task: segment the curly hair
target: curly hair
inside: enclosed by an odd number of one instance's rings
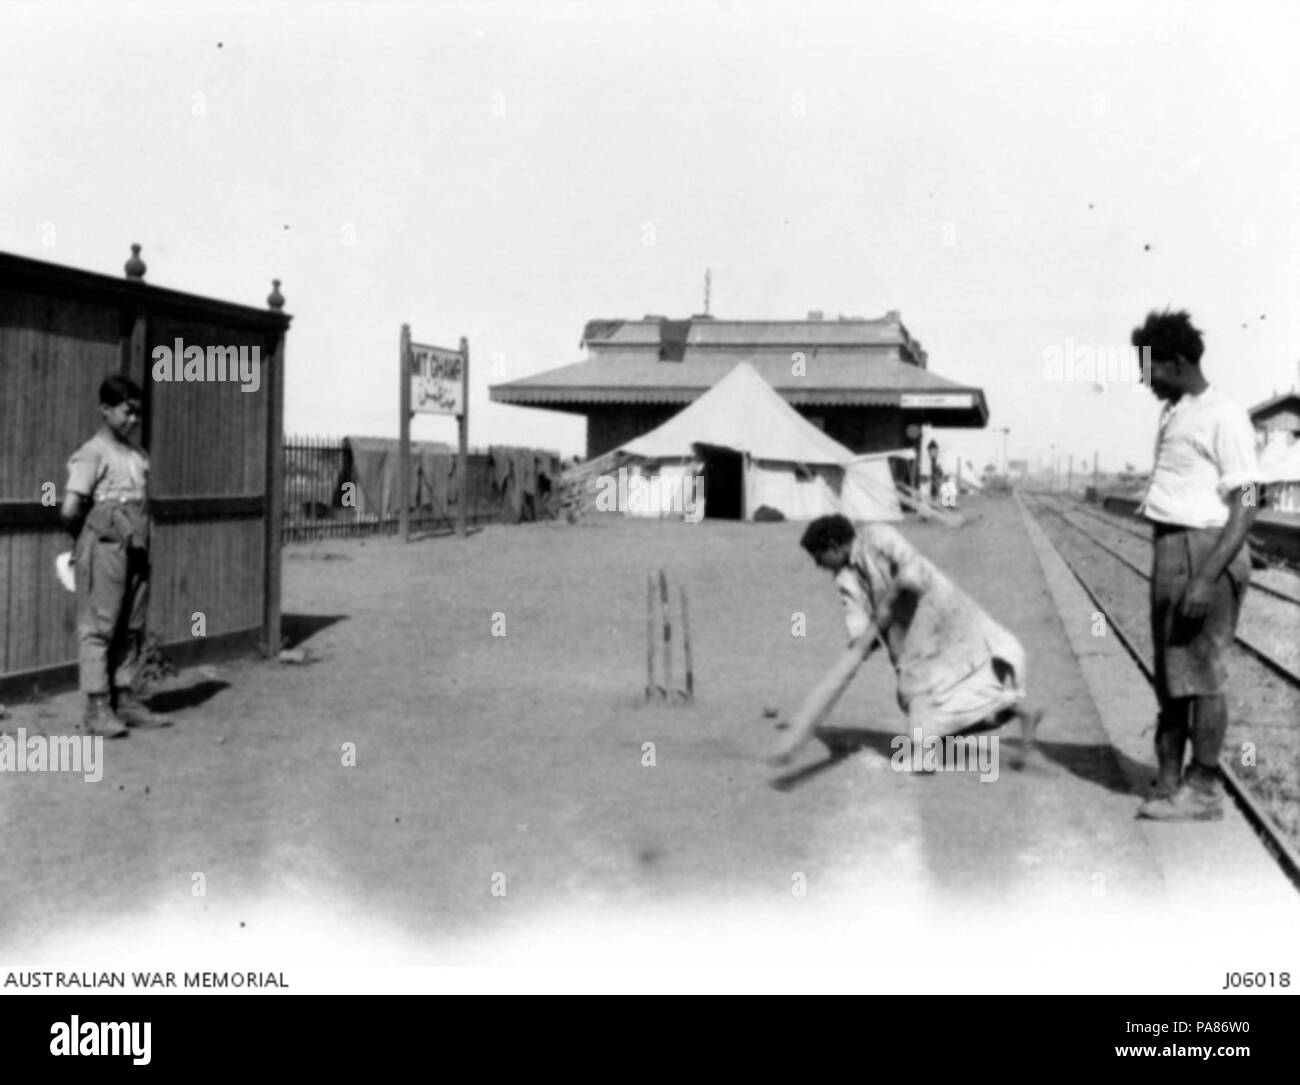
[[[852,522],[843,515],[836,514],[817,518],[811,522],[801,538],[800,544],[808,553],[814,557],[843,544],[851,543],[855,537],[856,531]]]
[[[1155,360],[1169,361],[1179,358],[1198,366],[1204,350],[1203,333],[1193,325],[1189,314],[1184,310],[1174,311],[1167,309],[1163,312],[1150,311],[1143,326],[1132,331],[1131,342],[1137,349],[1149,348],[1150,357]]]

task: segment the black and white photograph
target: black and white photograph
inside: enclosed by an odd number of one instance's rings
[[[113,995],[528,993],[1223,996],[1219,1022],[1249,1021],[1227,998],[1294,994],[1300,981],[1300,10],[1286,2],[614,1],[19,3],[0,14],[0,995]],[[1131,1034],[1188,1058],[1248,1056],[1250,1039],[1195,1024],[1177,1035]],[[50,1054],[100,1054],[110,1032],[65,1017]]]

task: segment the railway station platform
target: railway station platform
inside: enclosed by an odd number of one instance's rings
[[[1144,795],[1155,771],[1152,744],[1157,705],[1151,684],[1112,630],[1098,637],[1098,607],[1023,502],[1018,502],[1027,534],[1101,726],[1135,797]],[[1239,806],[1228,800],[1223,822],[1167,825],[1139,820],[1134,825],[1158,866],[1170,904],[1180,912],[1205,908],[1228,911],[1244,899],[1266,910],[1275,907],[1283,911],[1300,903],[1300,888],[1293,886]]]

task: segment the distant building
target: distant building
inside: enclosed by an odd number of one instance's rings
[[[494,402],[581,414],[587,418],[587,457],[598,456],[656,428],[719,381],[740,361],[750,362],[767,383],[819,429],[857,453],[912,447],[920,456],[922,426],[984,428],[989,413],[982,389],[952,382],[929,371],[927,354],[904,326],[896,310],[879,319],[849,318],[826,320],[811,312],[808,319],[777,321],[725,320],[699,315],[679,321],[651,315],[638,320],[590,320],[579,345],[586,348],[587,360],[489,388]]]
[[[1287,393],[1276,395],[1252,407],[1249,414],[1257,435],[1257,445],[1261,458],[1273,459],[1295,446],[1300,436],[1300,392],[1293,390]],[[1273,483],[1268,486],[1265,507],[1288,512],[1300,512],[1300,481]]]
[[[1014,481],[1021,482],[1027,479],[1029,475],[1029,461],[1021,459],[1012,459],[1008,461],[1008,474],[1010,479]]]
[[[1257,431],[1266,435],[1274,433],[1289,435],[1293,440],[1300,435],[1300,392],[1293,390],[1281,395],[1276,395],[1250,408],[1249,415]]]

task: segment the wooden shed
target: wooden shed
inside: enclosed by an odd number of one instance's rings
[[[148,626],[171,659],[182,663],[280,644],[283,371],[285,337],[290,320],[276,280],[264,310],[147,285],[138,246],[134,246],[121,279],[0,253],[0,690],[56,689],[76,684],[75,597],[61,587],[54,574],[55,557],[71,544],[56,515],[66,485],[68,456],[99,428],[98,387],[105,377],[120,372],[144,388],[144,419],[137,437],[151,457],[150,501],[155,524]],[[154,380],[155,347],[178,347],[177,341],[231,358],[230,347],[259,362],[257,386],[233,379]]]

